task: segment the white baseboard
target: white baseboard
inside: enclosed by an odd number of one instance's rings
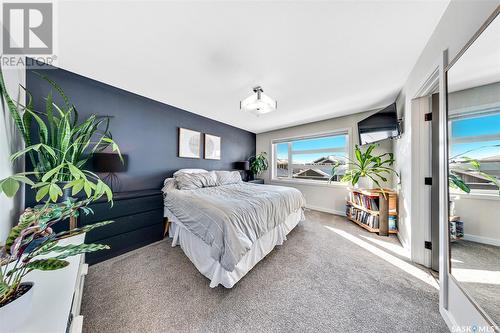
[[[463,239],[466,240],[475,242],[480,243],[492,245],[496,246],[500,246],[500,239],[496,239],[487,237],[480,236],[469,234],[464,234],[464,235]]]
[[[307,204],[306,207],[307,208],[309,209],[318,211],[332,214],[342,216],[346,216],[345,211],[340,211],[328,208],[321,207]]]

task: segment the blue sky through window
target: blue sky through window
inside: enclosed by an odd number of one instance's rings
[[[292,142],[292,151],[300,151],[322,149],[343,148],[347,149],[347,135],[338,135],[334,136],[324,137],[319,138],[299,140]],[[339,156],[346,156],[346,153],[339,152],[335,153],[328,152],[326,153],[302,154],[293,154],[293,163],[309,163],[321,157],[325,157],[330,155]],[[277,155],[277,159],[288,159],[288,143],[280,143],[276,145]]]
[[[462,138],[478,136],[500,134],[500,113],[492,115],[470,118],[455,120],[451,121],[451,132],[453,138]],[[452,157],[461,154],[466,153],[464,156],[477,159],[500,155],[500,147],[491,147],[495,145],[500,145],[500,140],[492,140],[488,141],[451,144],[450,155]],[[465,153],[470,150],[474,150],[471,152]]]

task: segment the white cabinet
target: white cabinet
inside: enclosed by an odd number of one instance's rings
[[[33,281],[35,284],[33,298],[33,307],[29,317],[23,325],[18,329],[16,333],[66,333],[64,332],[76,333],[82,331],[83,318],[80,314],[80,308],[83,291],[84,280],[88,267],[84,262],[84,255],[78,255],[73,257],[67,258],[70,264],[66,267],[62,269],[54,271],[34,271],[25,276],[24,281]],[[59,241],[61,245],[74,244],[79,244],[83,242],[86,235],[82,234]]]

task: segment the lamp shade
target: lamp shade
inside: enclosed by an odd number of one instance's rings
[[[123,172],[127,171],[127,166],[128,156],[122,154],[123,164],[118,154],[108,153],[97,153],[92,156],[92,164],[94,172],[103,172],[114,173]]]
[[[263,93],[263,89],[259,86],[258,86],[253,89],[254,93],[240,102],[240,109],[259,115],[265,114],[276,110],[277,106],[277,102],[268,96]]]
[[[235,169],[239,170],[243,170],[246,171],[250,170],[250,162],[248,161],[238,161],[240,162],[235,162]]]

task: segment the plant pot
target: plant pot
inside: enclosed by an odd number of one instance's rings
[[[359,181],[353,186],[357,189],[372,189],[374,186],[374,184],[372,180],[367,177],[361,177],[357,180]]]
[[[0,318],[1,328],[2,332],[13,332],[23,324],[29,317],[31,313],[32,305],[33,304],[32,299],[34,291],[34,282],[24,282],[20,284],[30,288],[11,302],[1,307],[0,308]]]
[[[65,182],[58,182],[57,185],[62,189],[63,193],[63,194],[57,201],[57,203],[61,203],[64,202],[71,197],[71,193],[72,189],[70,188],[66,188],[65,190],[64,186],[71,182],[63,181]]]

